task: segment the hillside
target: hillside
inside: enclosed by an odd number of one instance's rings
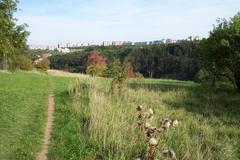
[[[0,73],[0,84],[1,88],[0,105],[0,127],[0,134],[2,140],[0,144],[0,159],[34,159],[41,148],[43,141],[44,130],[47,118],[47,105],[48,93],[52,90],[55,94],[55,114],[53,133],[49,150],[48,159],[133,159],[137,157],[143,157],[146,153],[146,146],[144,142],[138,138],[138,134],[136,106],[141,105],[147,108],[152,108],[154,112],[154,119],[150,124],[158,126],[162,118],[178,119],[179,126],[168,131],[164,138],[159,139],[160,145],[160,149],[171,148],[176,152],[177,159],[239,159],[240,155],[239,139],[240,133],[239,124],[240,107],[239,109],[240,100],[239,96],[232,88],[227,85],[221,84],[215,89],[211,89],[207,86],[185,81],[144,79],[140,80],[131,79],[128,83],[128,87],[120,96],[117,94],[109,94],[110,81],[108,79],[84,77],[77,78],[64,76],[58,76],[50,74],[20,72],[8,73]],[[156,157],[162,159],[158,151]]]

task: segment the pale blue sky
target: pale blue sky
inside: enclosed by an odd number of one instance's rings
[[[240,0],[20,0],[19,8],[21,9],[16,15],[20,23],[28,23],[31,34],[29,38],[29,44],[41,44],[45,45],[50,44],[65,43],[69,42],[74,43],[82,42],[99,43],[103,41],[126,40],[133,41],[148,41],[161,39],[165,38],[182,39],[186,38],[191,35],[208,36],[208,32],[212,29],[212,25],[215,24],[217,18],[228,18],[234,16],[240,9]]]

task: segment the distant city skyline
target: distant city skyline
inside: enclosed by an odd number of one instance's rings
[[[185,39],[191,35],[196,36],[207,37],[210,30],[215,23],[217,18],[228,18],[233,16],[239,11],[240,1],[238,0],[213,0],[209,1],[205,0],[200,1],[180,0],[154,0],[150,1],[138,0],[123,0],[119,1],[113,0],[90,0],[86,1],[82,0],[38,0],[32,1],[24,0],[20,0],[19,9],[22,9],[15,15],[19,19],[19,23],[27,23],[29,26],[28,30],[31,32],[28,43],[35,45],[55,45],[59,43],[85,43],[100,44],[104,41],[130,41],[134,42],[149,41],[171,38],[174,39]]]

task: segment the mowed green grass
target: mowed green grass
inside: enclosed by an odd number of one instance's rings
[[[184,82],[172,80],[130,80],[128,88],[123,92],[121,96],[109,94],[109,81],[102,78],[85,78],[76,83],[78,89],[77,93],[69,95],[66,88],[68,84],[65,80],[58,80],[57,86],[59,95],[57,99],[57,105],[54,134],[50,148],[49,158],[55,160],[72,159],[70,160],[84,159],[88,160],[95,159],[114,159],[116,160],[133,159],[140,156],[142,159],[146,153],[146,146],[144,142],[139,139],[138,134],[136,106],[141,104],[147,108],[153,108],[155,113],[154,120],[151,124],[159,127],[160,118],[175,118],[180,121],[180,125],[175,129],[169,130],[165,138],[159,139],[160,143],[160,149],[171,148],[176,152],[177,159],[194,160],[202,160],[207,159],[216,160],[240,160],[240,96],[230,87],[226,85],[220,85],[216,88],[209,87],[208,85],[201,85],[190,82]],[[163,159],[158,151],[155,158]],[[74,87],[74,79],[69,85]]]
[[[109,94],[110,80],[102,78],[82,78],[77,81],[76,78],[60,77],[42,74],[22,73],[0,73],[0,116],[0,159],[34,159],[41,146],[46,119],[47,109],[47,97],[50,90],[54,91],[55,95],[56,107],[53,134],[48,156],[50,160],[64,160],[68,159],[75,160],[84,159],[88,160],[97,159],[117,159],[115,160],[133,159],[137,156],[143,158],[146,153],[146,146],[144,142],[138,139],[137,116],[135,109],[137,105],[142,105],[147,108],[153,108],[155,114],[154,119],[150,124],[158,126],[161,118],[175,118],[180,121],[180,125],[175,129],[169,130],[165,138],[160,139],[160,149],[171,148],[176,152],[177,159],[194,160],[212,159],[225,160],[240,160],[240,95],[235,92],[232,88],[226,85],[219,85],[215,89],[205,85],[196,84],[192,82],[187,82],[171,80],[152,80],[154,79],[129,80],[128,88],[123,92],[121,96]],[[67,91],[77,85],[78,92],[70,94]],[[155,158],[162,159],[158,152]]]
[[[51,87],[50,82],[48,76],[42,74],[22,73],[0,73],[0,160],[7,160],[9,159],[14,160],[30,160],[36,159],[36,154],[40,149],[44,133],[45,126],[47,114],[48,101],[47,100],[49,91]]]

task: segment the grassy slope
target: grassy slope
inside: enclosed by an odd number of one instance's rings
[[[26,159],[30,160],[35,159],[36,155],[40,148],[42,141],[44,130],[44,126],[46,121],[47,109],[47,100],[49,89],[49,78],[44,75],[33,74],[27,73],[0,73],[0,159],[19,159],[21,160]]]
[[[181,122],[179,127],[171,131],[167,134],[166,138],[161,140],[161,148],[169,147],[175,150],[178,158],[195,160],[206,159],[230,159],[235,160],[240,158],[240,131],[239,127],[240,119],[240,97],[229,88],[220,86],[218,89],[213,89],[206,86],[197,85],[191,82],[170,81],[162,80],[153,80],[131,81],[129,89],[125,92],[122,98],[108,94],[108,82],[103,79],[90,79],[86,82],[91,86],[85,86],[85,82],[80,84],[79,90],[79,94],[69,96],[67,93],[67,82],[64,80],[58,80],[57,87],[60,91],[57,100],[57,111],[53,141],[50,152],[50,159],[57,159],[55,160],[67,159],[132,159],[139,155],[144,156],[146,151],[144,146],[137,136],[138,131],[136,127],[136,116],[135,107],[139,104],[153,108],[156,113],[155,120],[152,124],[158,125],[161,118],[177,118]]]
[[[56,94],[56,107],[54,131],[52,140],[52,144],[50,147],[49,155],[49,159],[63,160],[68,159],[80,159],[80,157],[84,159],[86,153],[91,154],[91,148],[95,146],[88,146],[87,132],[87,128],[83,124],[87,123],[88,116],[89,112],[87,111],[88,107],[89,99],[87,94],[89,90],[84,90],[83,94],[79,95],[78,99],[74,96],[69,96],[68,91],[69,85],[76,83],[76,78],[53,77],[55,82]],[[80,107],[83,108],[79,112]],[[78,100],[82,101],[80,104]]]
[[[139,140],[137,135],[135,106],[139,104],[153,108],[156,113],[153,124],[158,125],[160,119],[165,117],[176,118],[181,122],[179,127],[171,131],[167,134],[166,138],[161,141],[161,148],[169,147],[175,150],[177,155],[178,159],[230,159],[234,160],[240,158],[240,131],[239,127],[240,119],[240,97],[231,90],[225,87],[221,87],[214,89],[204,86],[200,86],[190,82],[171,81],[161,80],[143,80],[139,81],[131,80],[130,87],[121,98],[107,93],[109,82],[104,79],[93,79],[81,78],[82,83],[79,88],[79,94],[68,95],[69,83],[72,87],[75,83],[75,78],[57,77],[23,73],[6,74],[0,73],[0,139],[0,159],[34,159],[41,143],[46,118],[47,94],[50,88],[50,83],[49,78],[53,79],[56,97],[56,110],[52,143],[49,154],[49,159],[61,160],[70,159],[133,159],[137,155],[145,156],[144,144]],[[85,83],[91,84],[86,86]]]

